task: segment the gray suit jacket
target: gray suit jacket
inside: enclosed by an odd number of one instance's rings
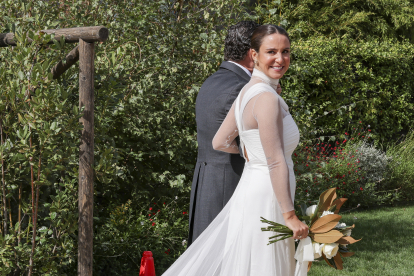
[[[190,202],[190,219],[189,223],[190,227],[189,232],[188,246],[202,233],[222,209],[231,197],[238,183],[243,170],[245,160],[238,154],[229,154],[224,152],[216,151],[212,147],[212,142],[213,138],[230,109],[234,101],[243,87],[250,79],[248,75],[243,69],[232,63],[225,61],[220,65],[219,70],[209,77],[203,84],[198,94],[196,102],[196,113],[198,152],[197,161],[193,178]]]

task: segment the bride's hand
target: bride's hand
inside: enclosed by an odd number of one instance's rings
[[[278,95],[279,94],[280,95],[282,93],[282,89],[280,83],[278,83],[276,91]]]
[[[285,222],[287,227],[293,231],[293,238],[296,239],[303,239],[307,237],[308,235],[308,226],[304,223],[300,221],[296,215],[294,210],[291,211],[283,214]]]

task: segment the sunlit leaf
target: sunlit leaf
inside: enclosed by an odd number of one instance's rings
[[[335,243],[344,236],[343,235],[343,234],[337,230],[331,230],[331,231],[324,233],[320,233],[310,234],[311,238],[316,242],[321,243]]]
[[[338,223],[342,216],[334,214],[330,214],[322,217],[316,220],[311,226],[309,230],[313,233],[324,233],[329,231],[335,227]]]

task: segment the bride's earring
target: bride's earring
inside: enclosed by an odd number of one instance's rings
[[[257,65],[258,65],[258,61],[256,60],[254,60],[254,64]]]

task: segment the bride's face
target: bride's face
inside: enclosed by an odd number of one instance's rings
[[[253,60],[257,61],[255,67],[264,73],[269,77],[275,79],[280,79],[285,73],[289,67],[290,63],[290,43],[288,39],[285,35],[279,34],[272,34],[263,38],[263,40],[258,52],[252,50],[252,54]]]

